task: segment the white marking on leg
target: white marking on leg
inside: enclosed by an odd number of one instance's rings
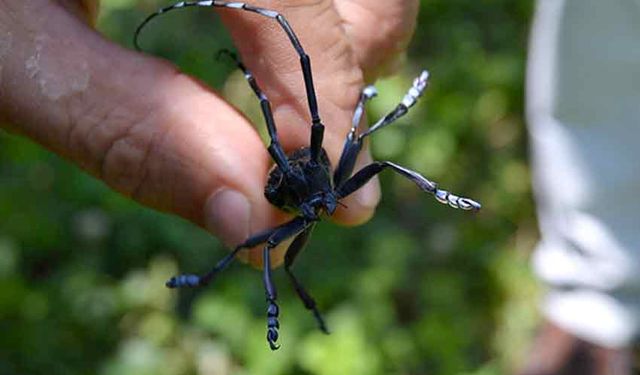
[[[368,99],[370,99],[378,95],[377,89],[374,86],[370,85],[363,89],[363,95]]]
[[[271,18],[278,18],[276,17],[280,14],[277,12],[272,10],[264,9],[257,9],[258,13]]]
[[[447,195],[448,197],[448,192],[443,190],[437,190],[435,194],[436,199],[441,203],[446,204],[448,204]]]
[[[449,194],[447,198],[449,206],[450,206],[454,208],[459,208],[458,203],[458,201],[460,197],[453,194]]]
[[[237,2],[233,2],[231,3],[227,3],[223,6],[230,8],[241,9],[245,6],[245,3]]]

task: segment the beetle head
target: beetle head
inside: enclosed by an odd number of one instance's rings
[[[328,192],[324,194],[323,201],[324,208],[328,215],[331,216],[335,211],[337,207],[338,203],[336,196],[332,192]]]

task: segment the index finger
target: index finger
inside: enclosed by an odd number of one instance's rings
[[[251,4],[276,11],[285,16],[305,52],[311,59],[313,83],[318,105],[320,118],[326,127],[323,145],[334,167],[339,159],[345,137],[351,125],[351,119],[361,90],[364,85],[362,72],[352,51],[351,46],[341,26],[341,19],[330,0],[296,1],[271,1],[263,0]],[[311,117],[300,58],[290,39],[275,19],[237,9],[222,9],[220,13],[223,21],[228,28],[246,64],[251,70],[271,103],[280,141],[288,153],[300,147],[309,147]],[[379,198],[378,180],[374,180],[344,202],[348,210],[339,209],[335,217],[340,223],[353,224],[364,222],[372,215]],[[368,151],[364,151],[355,168],[369,162]]]

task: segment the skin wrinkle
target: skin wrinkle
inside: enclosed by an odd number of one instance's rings
[[[144,184],[149,180],[150,170],[150,166],[156,165],[160,163],[151,163],[149,160],[155,155],[154,151],[167,149],[163,146],[172,132],[177,126],[177,122],[167,122],[167,125],[153,132],[150,138],[147,134],[147,145],[140,161],[140,165],[137,174],[141,176],[137,183],[136,182],[131,194],[131,197],[138,201],[144,201],[142,193],[142,189],[148,185],[153,187],[153,184]],[[174,79],[188,78],[181,73],[176,72]],[[149,201],[148,203],[153,206],[157,206],[160,204]],[[176,202],[175,195],[172,201]],[[173,108],[168,108],[168,110],[173,110]]]
[[[168,78],[159,78],[180,74],[175,68],[166,62],[155,59],[151,64],[133,64],[122,69],[132,69],[132,76],[139,76],[150,71],[155,71],[158,79],[154,80],[149,88],[149,97],[131,96],[127,93],[112,96],[109,102],[97,101],[93,98],[86,98],[83,102],[81,107],[96,107],[97,116],[90,111],[85,111],[83,118],[87,130],[86,137],[79,143],[84,143],[89,155],[95,160],[96,168],[96,173],[100,179],[107,179],[107,183],[111,185],[108,179],[108,170],[107,159],[110,155],[116,142],[131,132],[133,128],[142,124],[154,124],[159,115],[154,108],[153,102],[163,90],[159,90],[162,85],[167,85]],[[97,83],[93,89],[115,92],[121,87],[129,82],[124,78]],[[98,72],[108,68],[105,61],[99,60],[95,68]],[[139,61],[149,62],[151,58],[143,57]],[[132,102],[137,110],[127,110],[132,108]]]
[[[135,186],[134,179],[135,173],[130,172],[140,170],[142,159],[140,158],[139,143],[132,134],[133,129],[142,123],[133,123],[128,126],[123,127],[122,131],[110,144],[105,154],[104,160],[101,171],[101,177],[111,186],[125,195],[130,196]]]
[[[150,112],[139,121],[131,121],[129,126],[125,126],[120,134],[116,136],[105,153],[104,162],[102,170],[103,176],[107,181],[112,180],[108,177],[113,174],[109,172],[109,159],[122,160],[121,157],[127,160],[126,165],[133,166],[125,170],[125,172],[129,170],[136,172],[124,173],[133,177],[123,184],[116,185],[118,190],[138,201],[142,202],[158,208],[158,203],[150,199],[143,199],[140,194],[145,182],[148,178],[148,169],[155,164],[149,162],[150,153],[158,139],[163,140],[170,131],[176,126],[175,122],[158,121],[157,119],[162,118],[162,113]],[[116,163],[113,169],[122,170],[122,165]],[[133,154],[128,154],[131,149],[138,150]],[[148,130],[153,130],[150,136]],[[122,148],[118,147],[122,144]]]
[[[99,104],[95,105],[91,105],[87,99],[84,102],[85,113],[81,115],[76,115],[77,121],[86,125],[80,131],[76,132],[77,136],[72,136],[68,145],[69,149],[79,149],[78,158],[85,158],[91,160],[92,167],[90,173],[102,179],[103,177],[103,165],[107,150],[112,146],[114,139],[118,138],[123,131],[122,124],[126,122],[133,124],[141,123],[151,112],[138,117],[135,113],[130,112],[120,113],[126,106],[116,104],[112,106],[106,107]]]
[[[86,170],[93,175],[99,177],[100,173],[103,156],[102,152],[96,152],[94,145],[99,143],[98,137],[95,133],[96,131],[104,128],[110,121],[111,113],[110,108],[102,111],[98,114],[94,113],[98,111],[99,107],[91,104],[85,99],[82,105],[73,106],[68,110],[72,114],[69,121],[79,124],[95,124],[92,126],[88,125],[77,127],[72,127],[67,138],[67,148],[70,150],[77,150],[77,160],[84,159],[89,161]]]
[[[86,98],[85,92],[80,92],[66,100],[63,101],[62,105],[65,109],[68,127],[65,148],[67,151],[69,159],[74,161],[85,171],[95,177],[99,178],[102,154],[94,151],[91,146],[97,140],[90,134],[96,129],[101,127],[108,118],[108,113],[103,114],[99,120],[90,121],[88,113],[92,113],[97,106],[91,106]],[[88,126],[92,122],[96,125]]]
[[[106,164],[107,158],[118,139],[130,133],[133,128],[142,124],[153,124],[155,118],[159,115],[153,109],[148,106],[144,106],[146,110],[144,113],[132,112],[128,111],[121,116],[122,121],[118,115],[114,118],[114,114],[117,114],[120,108],[127,108],[127,101],[131,98],[123,98],[118,97],[124,103],[117,103],[106,110],[104,115],[105,121],[97,123],[91,128],[95,131],[102,130],[113,129],[112,133],[106,135],[111,135],[111,139],[107,142],[107,146],[97,153],[98,159],[100,166],[100,179],[106,178]],[[105,124],[113,123],[118,124],[113,127],[106,128]],[[89,136],[94,132],[90,132],[87,140],[90,142],[96,138]]]
[[[74,130],[82,127],[79,122],[75,121],[73,116],[71,107],[72,107],[68,101],[64,101],[62,105],[64,106],[65,110],[67,127],[68,131],[67,141],[67,148],[69,144],[69,137],[73,134]],[[78,158],[78,164],[82,170],[86,170],[91,167],[87,164],[91,164],[86,160]],[[72,158],[76,155],[73,155],[74,151],[69,147],[69,154]]]
[[[109,141],[103,153],[103,157],[100,161],[99,178],[106,181],[108,184],[124,194],[130,196],[134,188],[128,188],[112,177],[111,169],[115,170],[115,175],[118,176],[118,170],[123,170],[122,165],[117,163],[112,167],[110,163],[110,159],[123,160],[117,156],[126,156],[117,154],[123,151],[118,148],[119,145],[127,145],[128,139],[132,137],[132,132],[137,126],[150,127],[149,124],[155,124],[155,118],[159,117],[160,112],[155,112],[152,110],[143,115],[139,121],[134,121],[130,118],[128,123],[120,123],[119,131],[115,132],[114,136]],[[142,161],[134,162],[139,165],[135,170],[140,170]],[[107,116],[111,111],[107,111]]]
[[[2,72],[5,58],[9,55],[12,47],[13,39],[12,33],[7,30],[3,29],[0,22],[0,89],[2,86]]]
[[[73,141],[75,133],[79,133],[86,128],[80,124],[82,124],[77,115],[74,115],[75,110],[73,110],[74,106],[72,106],[67,103],[66,107],[67,119],[67,127],[66,146],[69,151],[69,155],[73,158],[80,161],[78,162],[84,170],[91,170],[91,163],[86,158],[82,158],[82,151],[79,149],[77,155],[75,151],[77,148],[73,146],[72,139]],[[85,139],[87,137],[82,137]]]
[[[164,154],[160,155],[167,158],[181,167],[174,169],[175,175],[166,181],[171,196],[169,209],[184,212],[189,218],[193,219],[197,217],[202,218],[202,210],[208,191],[204,190],[200,190],[202,194],[196,194],[197,187],[201,184],[193,183],[193,179],[184,179],[184,174],[188,175],[197,170],[196,166],[202,165],[197,161],[185,158],[176,159],[175,155]],[[185,197],[189,197],[186,201],[185,202]]]
[[[132,190],[131,197],[137,201],[144,201],[143,197],[141,193],[149,178],[149,167],[154,164],[149,163],[150,157],[156,148],[161,148],[166,138],[170,134],[171,130],[176,126],[174,123],[165,128],[161,128],[154,132],[143,144],[144,149],[136,175],[140,176],[137,182],[132,185],[134,185]],[[135,131],[135,126],[131,129]]]

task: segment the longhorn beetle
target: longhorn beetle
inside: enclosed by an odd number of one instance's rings
[[[304,306],[313,313],[319,327],[324,333],[328,333],[325,323],[317,308],[314,300],[307,292],[291,271],[295,258],[304,247],[315,225],[322,215],[332,215],[342,199],[360,188],[376,175],[387,168],[411,180],[422,190],[433,195],[437,201],[459,209],[477,211],[482,206],[472,199],[461,197],[439,188],[436,183],[415,172],[389,161],[375,161],[353,174],[356,159],[366,137],[392,123],[407,113],[422,95],[428,84],[429,73],[425,70],[417,77],[403,99],[395,108],[365,131],[357,131],[364,112],[365,103],[377,95],[376,89],[370,85],[363,89],[354,111],[351,128],[347,135],[337,167],[333,172],[326,152],[322,146],[325,128],[319,116],[310,60],[296,35],[284,16],[274,10],[261,8],[240,2],[210,1],[184,1],[165,7],[150,15],[139,25],[134,34],[134,46],[139,50],[138,38],[141,31],[150,20],[164,13],[185,7],[215,7],[236,9],[255,13],[274,20],[281,26],[299,56],[311,120],[311,130],[310,145],[299,149],[287,155],[280,144],[269,100],[263,92],[252,74],[234,54],[226,50],[220,51],[229,56],[242,71],[251,88],[259,100],[271,143],[267,149],[275,163],[269,174],[264,194],[268,202],[296,216],[286,223],[253,235],[248,238],[214,266],[210,271],[202,275],[185,274],[173,277],[165,283],[168,288],[198,287],[207,285],[232,262],[240,250],[254,247],[263,244],[263,279],[267,305],[267,341],[272,351],[278,349],[279,312],[276,289],[271,277],[270,251],[288,238],[294,238],[285,255],[284,268]]]

